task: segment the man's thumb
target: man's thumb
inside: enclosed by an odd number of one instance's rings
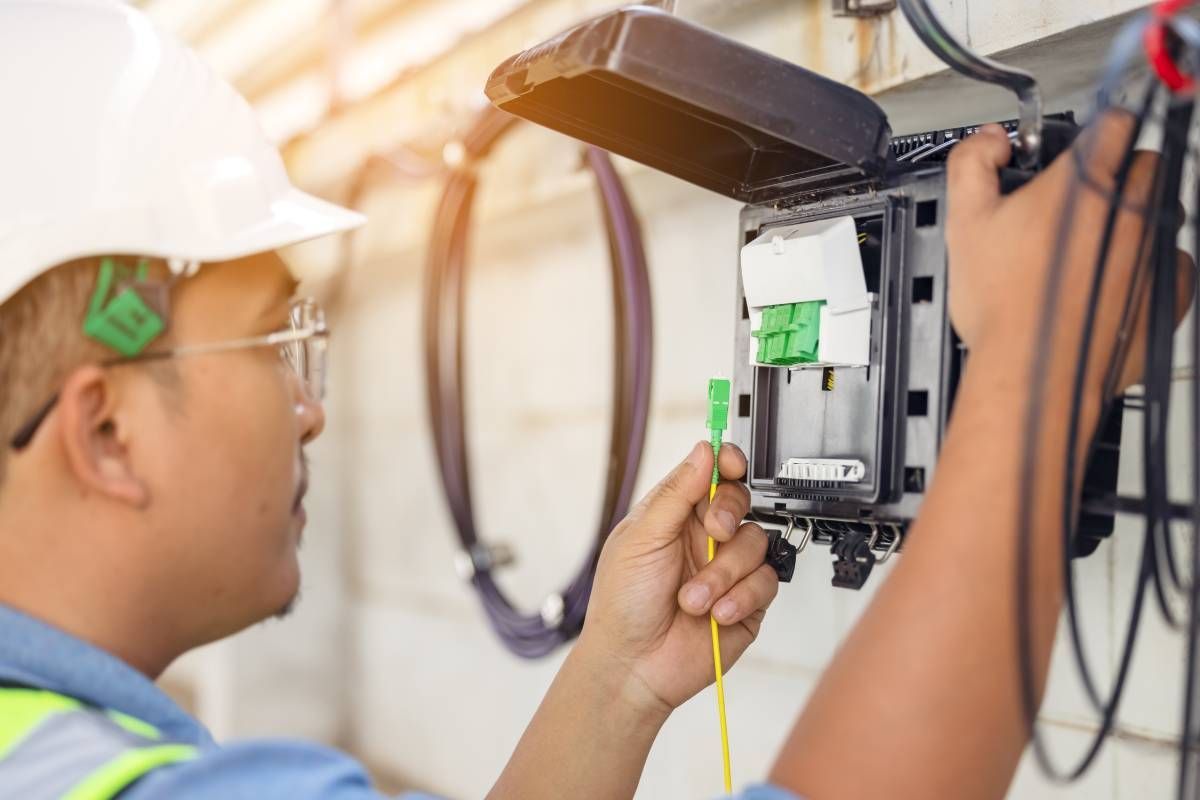
[[[996,205],[1000,198],[999,170],[1011,160],[1011,144],[1003,128],[996,125],[988,125],[955,147],[948,160],[948,193],[947,228],[951,229],[963,222],[974,223]]]
[[[706,497],[711,481],[713,462],[712,446],[703,440],[694,446],[685,460],[675,467],[644,499],[631,517],[630,532],[637,531],[634,535],[638,538],[668,541],[677,538],[684,524],[699,502]]]

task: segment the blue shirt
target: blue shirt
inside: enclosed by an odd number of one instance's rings
[[[314,800],[385,800],[373,789],[363,765],[341,752],[306,741],[263,739],[220,746],[197,720],[187,714],[148,678],[110,654],[10,608],[0,604],[0,679],[50,690],[129,715],[157,727],[168,739],[197,746],[201,754],[193,760],[156,769],[121,795],[122,800]],[[796,800],[792,794],[767,786],[749,788],[738,800]],[[433,800],[424,796],[408,794],[402,800]]]

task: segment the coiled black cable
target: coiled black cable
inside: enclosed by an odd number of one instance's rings
[[[1131,147],[1123,156],[1117,171],[1114,189],[1109,201],[1102,241],[1095,262],[1092,282],[1089,288],[1083,332],[1078,350],[1071,399],[1072,412],[1069,417],[1066,462],[1062,487],[1063,498],[1061,526],[1063,534],[1062,546],[1064,553],[1070,552],[1078,510],[1075,488],[1077,481],[1079,425],[1088,362],[1091,356],[1091,341],[1099,306],[1099,300],[1118,214],[1136,153]],[[1080,676],[1086,692],[1094,707],[1101,712],[1108,701],[1102,701],[1086,657],[1075,585],[1072,559],[1064,558],[1062,562],[1064,588],[1069,632]],[[1146,91],[1130,138],[1135,142],[1141,134],[1144,119],[1150,112],[1159,93],[1157,83],[1153,83]],[[1123,316],[1129,319],[1137,308],[1132,291]],[[1138,252],[1143,252],[1149,239],[1150,226],[1145,226]],[[1103,385],[1108,386],[1117,379],[1116,370],[1110,367]],[[1128,626],[1127,635],[1136,633],[1136,626]],[[1108,413],[1122,413],[1120,406],[1110,409]],[[1111,389],[1105,396],[1111,396]]]
[[[1181,175],[1189,154],[1188,135],[1194,110],[1191,102],[1174,103],[1166,115],[1161,160],[1155,176],[1149,208],[1139,210],[1144,222],[1138,262],[1149,247],[1150,319],[1147,343],[1144,461],[1146,501],[1146,531],[1129,620],[1111,693],[1101,700],[1087,660],[1077,619],[1078,613],[1069,554],[1077,505],[1075,473],[1083,379],[1091,349],[1091,339],[1117,212],[1125,205],[1123,194],[1141,126],[1150,113],[1156,92],[1153,88],[1147,94],[1109,198],[1108,216],[1087,302],[1087,315],[1077,360],[1071,404],[1066,473],[1062,486],[1063,516],[1060,521],[1065,594],[1075,660],[1089,697],[1101,715],[1099,728],[1076,767],[1063,771],[1054,766],[1036,725],[1037,701],[1032,661],[1030,575],[1033,487],[1038,459],[1040,420],[1034,412],[1045,392],[1035,381],[1029,404],[1019,502],[1018,555],[1016,568],[1018,652],[1022,706],[1037,759],[1046,775],[1063,782],[1079,778],[1093,762],[1114,725],[1126,682],[1148,587],[1153,584],[1164,619],[1173,620],[1165,587],[1181,588],[1169,533],[1171,510],[1167,497],[1165,423],[1169,402],[1177,272],[1176,249]],[[1063,287],[1060,274],[1078,191],[1086,181],[1086,158],[1077,150],[1077,177],[1070,188],[1051,264],[1039,331],[1046,342],[1053,337],[1054,310]],[[1114,388],[1128,342],[1128,330],[1142,292],[1140,273],[1126,302],[1121,338],[1109,364],[1104,384],[1107,396]],[[1042,374],[1051,346],[1038,352],[1033,374]],[[1196,618],[1189,619],[1189,653],[1194,654]],[[1100,111],[1104,111],[1111,92],[1107,85],[1101,94]],[[1181,745],[1185,750],[1192,717],[1187,717]],[[1191,714],[1191,682],[1184,716]],[[1195,581],[1188,589],[1194,599]]]
[[[1192,477],[1191,486],[1193,501],[1191,509],[1190,522],[1193,534],[1190,551],[1191,578],[1188,587],[1188,617],[1185,666],[1185,693],[1183,717],[1179,748],[1178,799],[1200,798],[1200,766],[1198,762],[1197,747],[1200,743],[1200,732],[1198,728],[1200,696],[1200,588],[1200,548],[1196,541],[1196,532],[1200,530],[1200,447],[1193,441],[1191,459]],[[1193,290],[1191,309],[1192,318],[1191,333],[1192,372],[1191,381],[1191,421],[1194,441],[1200,429],[1200,369],[1196,368],[1196,358],[1200,351],[1200,290]],[[1195,247],[1200,247],[1200,182],[1198,182],[1196,200],[1193,217],[1193,241]]]
[[[442,486],[469,567],[469,573],[490,622],[502,641],[513,653],[525,658],[542,657],[581,632],[600,550],[608,535],[628,511],[645,440],[651,378],[652,326],[649,278],[639,222],[607,152],[589,146],[585,161],[596,179],[610,250],[615,320],[613,412],[605,493],[595,538],[579,570],[556,597],[561,603],[536,613],[523,612],[510,602],[494,579],[495,552],[483,544],[476,523],[469,478],[469,450],[465,433],[464,347],[466,271],[472,206],[477,185],[476,166],[519,119],[490,107],[481,113],[462,141],[462,162],[451,169],[438,205],[427,263],[424,311],[425,359],[429,413]]]
[[[1141,615],[1144,581],[1139,578],[1127,636],[1127,645],[1110,698],[1106,704],[1102,732],[1093,738],[1080,762],[1072,768],[1063,772],[1054,765],[1036,723],[1038,702],[1031,636],[1032,624],[1031,570],[1033,485],[1035,476],[1022,471],[1020,484],[1016,576],[1017,630],[1018,660],[1022,709],[1030,734],[1033,751],[1043,771],[1054,779],[1062,781],[1074,780],[1083,774],[1098,755],[1119,704]],[[1046,283],[1044,304],[1039,322],[1039,333],[1046,345],[1035,355],[1035,368],[1045,370],[1054,335],[1054,313],[1061,288],[1061,266],[1082,182],[1076,178],[1069,185],[1062,212],[1063,223],[1058,235]],[[1042,419],[1035,411],[1043,402],[1044,387],[1035,381],[1027,407],[1023,470],[1036,470]],[[1077,647],[1076,656],[1082,670],[1087,670],[1085,654],[1072,629],[1072,641]],[[1064,528],[1063,542],[1071,541],[1072,518]],[[1068,544],[1063,544],[1062,558],[1068,559]],[[1070,504],[1074,508],[1074,485],[1071,485]],[[1104,265],[1106,254],[1102,252],[1098,257]],[[1089,319],[1094,319],[1095,309],[1089,309]],[[1140,573],[1147,569],[1144,557]],[[1068,607],[1074,603],[1068,598]]]
[[[1151,286],[1146,357],[1144,432],[1145,486],[1148,521],[1156,549],[1155,591],[1162,617],[1175,629],[1181,625],[1168,599],[1169,588],[1179,591],[1182,587],[1171,537],[1168,507],[1167,426],[1170,410],[1177,285],[1175,252],[1178,220],[1178,201],[1190,127],[1194,110],[1194,101],[1175,102],[1167,113],[1164,146],[1164,167],[1168,179],[1163,201],[1164,224],[1156,239]]]

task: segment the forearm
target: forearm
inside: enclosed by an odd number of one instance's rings
[[[896,568],[827,671],[776,765],[772,780],[813,798],[854,798],[1003,797],[1027,739],[1019,692],[1014,593],[1018,513],[1028,367],[1011,360],[1020,347],[994,357],[976,353],[964,379],[934,480]],[[1039,694],[1045,678],[1061,599],[1061,484],[1064,471],[1070,384],[1061,368],[1047,376],[1047,401],[1040,407],[1041,432],[1033,519],[1031,572],[1034,658]],[[1087,443],[1098,419],[1099,392],[1088,393],[1081,421],[1081,446]],[[877,769],[863,769],[862,753],[876,754]],[[887,754],[886,768],[877,760]]]
[[[528,800],[574,798],[579,800],[629,798],[634,795],[650,748],[668,714],[625,670],[592,654],[583,640],[568,657],[488,798]]]

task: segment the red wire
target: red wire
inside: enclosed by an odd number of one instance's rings
[[[1170,16],[1182,11],[1195,0],[1162,0],[1156,6],[1154,10],[1155,15],[1161,18],[1165,16]]]
[[[1146,28],[1144,42],[1149,62],[1161,81],[1173,92],[1182,93],[1191,91],[1196,83],[1194,77],[1184,73],[1172,57],[1167,48],[1167,33],[1166,20],[1192,4],[1195,0],[1162,0],[1155,7],[1153,12],[1157,20]]]

